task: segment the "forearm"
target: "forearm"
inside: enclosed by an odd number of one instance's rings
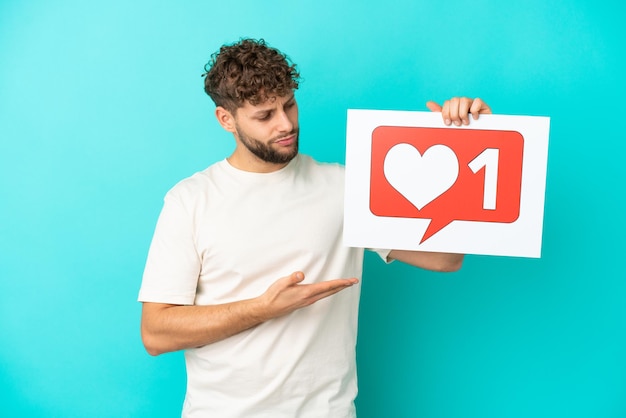
[[[150,354],[157,355],[162,353],[207,345],[224,339],[251,328],[265,321],[285,315],[314,303],[358,283],[357,278],[337,279],[307,284],[300,284],[304,279],[304,273],[297,271],[276,281],[259,297],[225,304],[205,306],[184,306],[144,302],[142,311],[141,332],[144,345]]]
[[[451,272],[459,270],[463,264],[464,254],[412,251],[404,250],[392,250],[387,257],[415,266],[429,270],[443,272]]]
[[[267,320],[259,303],[255,298],[231,303],[207,306],[184,306],[153,303],[144,303],[142,310],[141,333],[145,349],[152,355],[202,346],[219,341],[251,328]]]

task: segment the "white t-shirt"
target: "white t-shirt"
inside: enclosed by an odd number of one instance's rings
[[[299,270],[305,273],[304,283],[361,276],[364,250],[342,246],[344,169],[339,164],[319,164],[307,156],[299,155],[281,170],[270,173],[252,173],[235,169],[225,159],[182,181],[167,193],[151,245],[139,297],[139,301],[189,305],[220,304],[259,296],[276,280]],[[357,394],[355,352],[360,285],[355,285],[317,303],[210,345],[185,351],[188,381],[183,417],[353,417],[355,413],[353,401]]]

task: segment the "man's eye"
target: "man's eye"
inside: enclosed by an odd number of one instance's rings
[[[268,113],[268,114],[263,115],[258,117],[259,120],[264,121],[269,120],[271,116],[272,115]]]

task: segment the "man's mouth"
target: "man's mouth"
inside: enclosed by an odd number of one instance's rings
[[[297,136],[296,134],[291,134],[293,135],[287,136],[287,137],[275,140],[274,143],[275,143],[281,146],[289,146],[296,142]]]

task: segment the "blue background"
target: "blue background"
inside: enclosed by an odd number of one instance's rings
[[[385,266],[371,254],[366,257],[358,351],[360,394],[357,400],[360,417],[498,418],[505,417],[626,417],[626,287],[622,265],[624,244],[624,108],[626,64],[622,37],[626,34],[622,1],[376,1],[176,2],[156,1],[0,0],[0,399],[0,415],[10,417],[170,417],[179,415],[185,387],[184,361],[180,352],[153,358],[144,353],[139,336],[140,304],[136,302],[145,257],[164,194],[178,180],[230,154],[234,141],[214,120],[212,104],[202,89],[203,66],[212,51],[243,36],[262,37],[287,53],[298,64],[304,78],[299,94],[303,151],[323,161],[344,161],[346,108],[425,110],[426,99],[443,100],[453,95],[482,96],[497,113],[541,115],[552,117],[542,259],[468,256],[462,271],[444,276],[396,264]]]

